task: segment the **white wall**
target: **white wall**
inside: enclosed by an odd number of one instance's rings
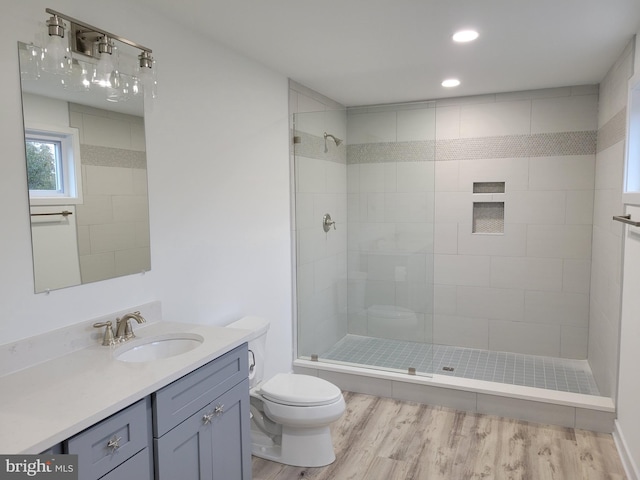
[[[638,348],[640,337],[640,323],[638,319],[640,280],[638,273],[638,262],[640,258],[640,249],[638,243],[638,233],[636,228],[626,228],[625,232],[624,249],[624,257],[620,336],[619,372],[617,396],[617,414],[616,429],[614,434],[630,480],[640,479],[640,431],[638,427],[640,423],[640,389],[638,381],[638,366],[640,362],[640,352]],[[631,64],[636,76],[640,71],[640,32],[636,35],[635,48],[635,62]],[[631,214],[633,218],[638,218],[640,211],[639,206],[627,207],[625,212]],[[620,89],[624,88],[625,83],[620,85]],[[625,96],[628,90],[624,90]]]
[[[102,9],[81,0],[60,0],[55,9],[153,48],[159,67],[160,94],[146,120],[150,208],[152,272],[36,295],[34,294],[27,200],[17,46],[17,41],[39,41],[47,16],[44,10],[52,5],[42,0],[5,5],[4,13],[12,19],[0,33],[0,83],[3,107],[0,113],[0,132],[3,148],[3,173],[0,177],[1,203],[13,206],[3,213],[0,259],[0,343],[6,343],[154,300],[162,300],[165,319],[223,325],[245,314],[259,314],[272,320],[267,373],[291,369],[291,281],[287,104],[288,92],[286,78],[193,34],[188,29],[120,0]]]

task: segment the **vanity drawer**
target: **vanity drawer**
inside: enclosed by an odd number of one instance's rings
[[[243,344],[182,378],[170,384],[153,394],[154,405],[153,422],[154,436],[158,438],[189,417],[204,407],[213,400],[248,377],[248,351],[247,344]]]
[[[69,439],[65,442],[67,453],[78,455],[78,470],[80,478],[84,480],[98,479],[148,446],[150,441],[150,422],[151,408],[150,397],[145,398]],[[112,446],[108,445],[117,439],[117,445]]]

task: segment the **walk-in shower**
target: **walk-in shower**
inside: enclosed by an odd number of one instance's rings
[[[431,102],[299,112],[291,117],[295,184],[296,312],[297,358],[321,364],[385,372],[407,378],[452,377],[599,396],[587,359],[591,246],[596,129],[586,132],[578,120],[577,126],[543,131],[544,121],[532,128],[537,106],[534,100],[507,97],[500,103],[484,99]],[[328,213],[334,223],[332,229],[323,229],[323,216]],[[570,101],[598,102],[588,96]]]

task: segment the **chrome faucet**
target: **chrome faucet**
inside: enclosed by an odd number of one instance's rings
[[[134,312],[125,314],[120,318],[116,318],[117,325],[115,337],[115,342],[124,342],[130,339],[135,337],[132,327],[130,323],[130,319],[136,320],[138,324],[145,323],[146,321],[139,311]]]

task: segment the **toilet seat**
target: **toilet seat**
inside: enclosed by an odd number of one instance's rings
[[[295,374],[285,374],[279,373],[261,385],[260,390],[261,395],[266,399],[273,402],[285,405],[306,407],[328,405],[337,402],[342,396],[341,390],[336,386],[327,381],[320,378],[307,375]]]

